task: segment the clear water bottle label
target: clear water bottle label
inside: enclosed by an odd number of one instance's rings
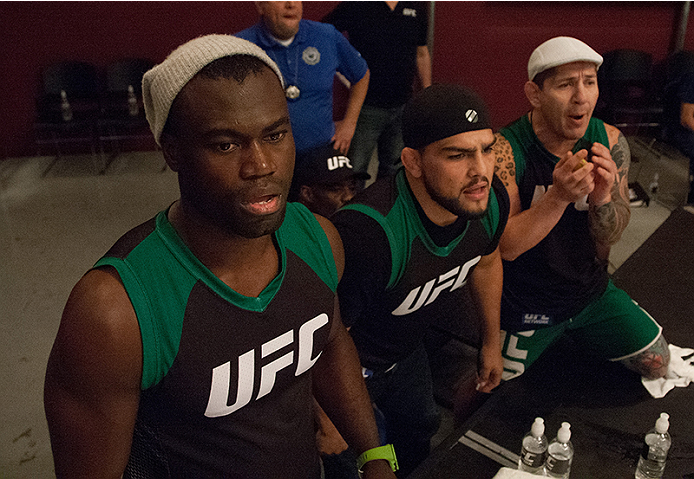
[[[547,459],[547,469],[555,474],[563,474],[569,471],[571,461],[567,459],[562,459],[556,458],[550,455]]]
[[[647,460],[663,463],[666,463],[667,453],[660,448],[650,447],[645,443],[642,452],[642,457]]]
[[[536,468],[540,467],[544,464],[546,453],[536,453],[529,451],[523,446],[521,455],[521,459],[524,465],[532,468]]]

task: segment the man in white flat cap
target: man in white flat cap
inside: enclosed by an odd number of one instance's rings
[[[395,479],[393,449],[381,444],[354,345],[340,319],[336,290],[345,258],[337,231],[326,219],[316,217],[302,205],[286,202],[294,164],[295,151],[281,74],[273,61],[251,42],[225,35],[208,35],[183,44],[143,77],[143,92],[147,119],[169,167],[179,175],[180,199],[147,222],[126,233],[75,286],[66,305],[47,368],[44,399],[57,477],[103,478],[320,478],[321,470],[316,443],[313,403],[314,395],[358,454],[366,477]]]
[[[496,146],[498,175],[505,183],[510,199],[509,220],[500,242],[504,271],[501,317],[505,380],[523,373],[543,351],[563,334],[568,334],[589,354],[620,363],[648,379],[665,376],[669,360],[668,346],[659,324],[610,281],[606,268],[610,246],[618,241],[630,218],[627,182],[630,154],[626,138],[618,129],[591,117],[598,98],[597,72],[603,58],[583,41],[569,37],[555,37],[540,45],[530,56],[525,93],[531,105],[530,112],[500,131]]]

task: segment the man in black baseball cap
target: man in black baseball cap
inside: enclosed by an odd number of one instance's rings
[[[302,153],[297,158],[297,165],[300,165],[295,172],[290,200],[301,202],[313,212],[328,217],[353,198],[356,193],[359,182],[370,178],[370,174],[355,171],[349,158],[335,149],[331,143],[322,145]]]
[[[428,328],[437,321],[466,321],[468,317],[478,318],[465,299],[463,285],[468,284],[479,316],[480,349],[477,374],[472,373],[467,390],[473,398],[477,392],[488,393],[500,383],[502,369],[499,318],[502,282],[502,266],[498,243],[508,215],[508,198],[501,182],[494,175],[495,157],[493,150],[495,140],[487,107],[476,93],[462,86],[438,84],[419,92],[404,108],[402,127],[405,147],[401,154],[402,166],[394,177],[377,180],[331,218],[340,233],[345,249],[345,273],[338,287],[343,321],[348,325],[358,351],[371,398],[386,418],[386,435],[396,448],[402,473],[405,477],[428,455],[430,442],[439,425],[438,409],[433,397],[432,380],[423,339]]]

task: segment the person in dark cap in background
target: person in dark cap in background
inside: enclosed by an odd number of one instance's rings
[[[504,265],[504,283],[501,311],[505,380],[519,376],[560,336],[567,334],[588,354],[620,363],[648,379],[656,379],[666,374],[670,356],[661,326],[609,280],[606,265],[610,246],[618,241],[629,220],[628,177],[630,154],[626,138],[618,129],[591,116],[598,98],[597,70],[603,58],[583,41],[570,37],[555,37],[538,46],[530,56],[525,93],[531,105],[530,112],[500,131],[496,148],[500,169],[497,173],[505,183],[510,199],[510,217],[500,244]]]
[[[334,148],[332,144],[326,144],[298,154],[297,166],[290,194],[290,201],[299,201],[315,213],[328,218],[355,196],[359,183],[371,179],[368,173],[355,171],[350,159]]]
[[[409,474],[429,453],[431,439],[439,427],[439,413],[433,397],[431,373],[422,339],[430,322],[441,316],[460,315],[461,308],[466,308],[461,287],[469,282],[480,318],[481,342],[476,381],[478,390],[487,394],[500,383],[502,368],[500,345],[499,311],[502,283],[502,265],[497,245],[507,218],[508,202],[504,187],[494,175],[494,136],[487,108],[479,96],[465,87],[440,84],[424,89],[406,104],[403,114],[403,135],[405,147],[401,154],[402,165],[394,177],[379,179],[331,217],[340,234],[345,247],[346,267],[339,289],[342,317],[356,344],[371,399],[385,418],[386,439],[396,447],[402,476]]]

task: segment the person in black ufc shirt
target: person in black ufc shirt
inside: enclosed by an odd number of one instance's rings
[[[393,175],[403,147],[401,127],[401,118],[404,105],[412,97],[417,79],[422,89],[431,85],[431,59],[427,44],[427,15],[420,2],[376,1],[359,2],[343,1],[321,21],[334,25],[337,30],[346,33],[350,42],[368,63],[370,74],[368,91],[361,109],[349,152],[356,171],[366,173],[374,148],[378,148],[378,177]],[[360,190],[365,186],[363,181]]]
[[[385,417],[386,440],[395,446],[404,476],[412,470],[429,454],[429,444],[439,425],[438,411],[433,396],[431,375],[422,339],[429,325],[442,317],[462,317],[461,309],[466,307],[462,288],[468,281],[480,315],[481,339],[477,385],[478,391],[489,392],[500,383],[502,368],[500,344],[499,311],[502,283],[502,265],[497,245],[508,215],[508,200],[503,185],[494,175],[494,136],[486,106],[476,94],[465,87],[440,84],[424,89],[406,105],[403,114],[403,135],[405,146],[401,155],[403,166],[394,177],[378,180],[332,217],[344,243],[346,259],[345,273],[339,287],[342,316],[356,344],[371,398]]]
[[[314,423],[314,396],[358,453],[368,452],[365,475],[371,478],[394,478],[389,462],[378,453],[379,439],[369,397],[362,380],[355,348],[339,318],[336,288],[342,268],[343,253],[335,227],[297,203],[286,204],[296,154],[281,76],[276,65],[254,44],[231,36],[209,35],[185,43],[143,76],[143,88],[146,116],[169,167],[178,174],[181,198],[151,220],[126,233],[77,284],[68,301],[46,370],[45,403],[57,477],[124,478],[321,478]]]

